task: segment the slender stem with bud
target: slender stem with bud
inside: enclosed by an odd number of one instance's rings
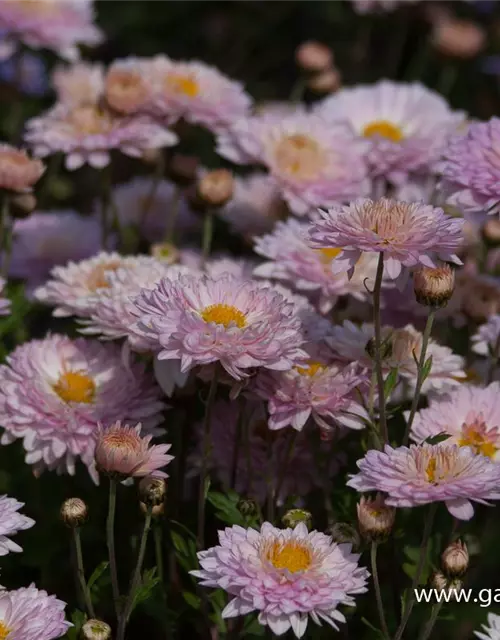
[[[431,308],[427,320],[422,340],[421,351],[417,369],[417,378],[415,390],[404,436],[403,445],[407,446],[412,425],[417,409],[421,391],[424,380],[424,375],[426,360],[426,354],[435,315],[435,310]]]
[[[432,609],[431,615],[427,623],[423,629],[422,633],[419,637],[419,640],[428,640],[430,637],[434,627],[437,621],[441,608],[443,604],[444,600],[442,600],[435,604]]]
[[[95,618],[95,613],[91,599],[90,593],[86,582],[84,569],[82,547],[79,527],[72,527],[73,538],[75,550],[77,570],[78,580],[80,586],[81,594],[82,594],[87,612],[90,618]]]
[[[116,496],[117,484],[115,479],[110,478],[109,502],[106,531],[107,533],[107,542],[109,558],[112,590],[113,597],[117,618],[119,618],[119,597],[120,599],[115,548],[115,536],[114,532],[116,501]]]
[[[382,597],[378,573],[377,562],[377,556],[378,544],[374,540],[371,544],[371,568],[375,591],[376,601],[380,624],[384,638],[386,640],[390,640],[390,635],[386,619]]]
[[[381,300],[381,293],[384,265],[384,253],[380,251],[378,261],[375,281],[373,293],[374,327],[374,336],[375,340],[374,351],[374,360],[377,384],[379,407],[379,416],[380,434],[384,443],[388,443],[388,435],[385,403],[384,382],[382,366],[382,349],[381,326],[380,304]]]

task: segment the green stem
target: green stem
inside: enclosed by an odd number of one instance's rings
[[[155,556],[158,577],[163,588],[164,585],[164,576],[163,559],[162,536],[162,527],[160,523],[156,523],[154,527]]]
[[[449,63],[444,68],[439,79],[437,89],[440,94],[446,97],[449,95],[456,81],[458,73],[457,65]]]
[[[295,444],[298,435],[298,431],[294,429],[292,433],[289,437],[286,451],[282,462],[280,466],[280,472],[277,483],[275,489],[273,498],[273,502],[277,505],[283,486],[288,470],[291,458],[292,457]]]
[[[289,100],[292,103],[300,103],[303,99],[307,84],[306,76],[302,75],[295,81],[290,93]]]
[[[230,487],[235,491],[238,467],[243,431],[244,419],[244,409],[245,405],[243,397],[240,397],[240,406],[236,429],[231,467]]]
[[[381,628],[385,639],[390,640],[390,636],[386,620],[379,579],[377,565],[377,553],[378,545],[376,542],[372,542],[371,547],[371,566],[376,598],[377,607]]]
[[[441,608],[443,604],[443,599],[435,605],[434,604],[432,610],[431,615],[420,636],[419,635],[419,640],[428,640],[430,637],[433,629],[437,621]]]
[[[0,213],[0,248],[3,254],[2,267],[1,273],[4,278],[7,279],[10,266],[10,262],[12,246],[12,224],[10,218],[10,200],[8,195],[4,194],[3,196]]]
[[[202,252],[203,264],[205,264],[208,259],[210,255],[212,242],[213,233],[214,217],[213,211],[207,210],[205,213],[203,231],[202,248]]]
[[[490,361],[487,375],[486,380],[486,384],[488,385],[493,382],[496,369],[498,366],[500,354],[500,334],[496,341],[494,349],[490,355]]]
[[[116,499],[116,494],[117,484],[115,479],[110,478],[109,501],[107,521],[106,531],[107,533],[107,542],[110,566],[111,582],[116,615],[119,619],[119,597],[120,599],[116,559],[114,527],[115,523]]]
[[[381,347],[382,343],[381,334],[381,320],[380,309],[381,293],[384,265],[384,253],[380,251],[379,256],[373,293],[375,348],[374,358],[378,392],[380,436],[384,443],[389,443],[388,435],[386,413],[384,389],[384,380],[383,376]]]
[[[435,310],[431,309],[428,316],[423,336],[420,356],[418,361],[416,386],[408,419],[403,441],[403,446],[407,446],[412,425],[417,409],[422,386],[424,381],[423,377],[426,359],[426,354],[435,314]]]
[[[85,578],[81,540],[79,527],[73,527],[72,530],[76,556],[77,570],[78,577],[81,593],[83,597],[89,618],[95,618],[95,614],[89,590]]]

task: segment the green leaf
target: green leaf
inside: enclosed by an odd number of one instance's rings
[[[180,556],[187,557],[189,552],[189,550],[187,542],[181,535],[174,531],[171,531],[171,538],[175,549]]]
[[[199,610],[201,605],[201,599],[197,596],[194,594],[190,592],[184,591],[182,595],[185,601],[188,605],[196,610]]]
[[[437,444],[438,444],[449,439],[451,435],[445,432],[441,432],[433,436],[429,436],[429,437],[425,439],[425,442],[432,445]]]
[[[422,372],[422,383],[424,382],[430,373],[432,366],[432,356],[429,356],[424,365]]]
[[[398,367],[391,369],[390,373],[387,376],[384,383],[384,397],[388,400],[392,392],[398,381]]]
[[[109,561],[102,561],[96,568],[90,577],[87,584],[89,590],[92,590],[92,588],[98,581],[101,577],[107,570],[109,565]]]
[[[223,522],[230,525],[236,525],[245,526],[245,521],[243,516],[239,511],[237,507],[239,496],[233,492],[230,494],[226,494],[218,492],[210,492],[208,495],[208,500],[216,509],[216,516]]]
[[[156,567],[145,571],[143,575],[142,583],[136,592],[134,598],[132,608],[132,612],[137,605],[143,602],[149,598],[156,585],[159,584],[160,580],[156,575]]]
[[[74,626],[67,631],[66,637],[70,640],[77,640],[80,636],[80,632],[83,625],[86,621],[87,617],[85,613],[77,609],[73,612],[71,616],[71,620]]]
[[[364,617],[360,618],[364,624],[369,628],[376,633],[378,637],[380,637],[384,638],[384,634],[381,631],[381,630],[376,627],[369,621]]]

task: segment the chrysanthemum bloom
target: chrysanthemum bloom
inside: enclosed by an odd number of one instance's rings
[[[151,476],[163,478],[169,477],[162,469],[174,458],[166,453],[172,446],[168,444],[156,445],[149,444],[153,436],[141,437],[141,423],[134,427],[123,425],[118,421],[107,428],[100,427],[96,445],[95,456],[98,471],[111,475],[116,475],[126,478]]]
[[[13,227],[13,239],[12,254],[9,272],[12,277],[26,279],[30,289],[44,283],[49,276],[51,269],[57,265],[64,265],[70,260],[79,260],[90,257],[98,252],[101,246],[101,238],[102,234],[99,222],[94,218],[82,216],[73,211],[58,211],[45,213],[33,213],[28,218],[16,220]]]
[[[124,368],[120,346],[81,339],[72,340],[63,335],[53,335],[41,340],[32,340],[16,348],[7,359],[7,364],[0,367],[0,423],[4,429],[1,444],[8,444],[19,438],[23,440],[27,463],[35,465],[35,473],[47,468],[73,475],[78,457],[86,464],[92,477],[97,481],[94,465],[94,454],[98,423],[109,424],[118,419],[143,422],[149,430],[161,422],[161,413],[164,406],[161,392],[142,364],[131,362]]]
[[[150,74],[154,95],[153,99],[155,112],[166,120],[168,124],[182,118],[191,123],[201,125],[216,133],[227,127],[239,119],[248,116],[252,101],[241,84],[226,77],[216,68],[197,61],[184,62],[171,60],[161,54],[152,60]]]
[[[64,266],[55,267],[51,272],[51,278],[46,284],[35,291],[35,297],[42,303],[55,306],[54,317],[65,317],[73,315],[81,317],[90,317],[96,301],[96,292],[103,288],[108,288],[107,274],[120,268],[132,268],[136,265],[142,264],[143,257],[133,256],[123,256],[117,253],[102,252],[93,257],[77,262],[70,262]]]
[[[384,451],[370,450],[357,464],[359,471],[356,475],[351,475],[347,485],[361,492],[370,491],[386,492],[386,504],[395,507],[414,507],[429,503],[443,501],[451,514],[459,520],[470,520],[474,512],[472,501],[488,505],[487,501],[500,499],[500,466],[491,461],[488,457],[476,454],[471,448],[445,444],[431,445],[427,443],[396,448],[386,445]]]
[[[464,117],[462,113],[452,112],[443,97],[418,83],[406,84],[383,80],[374,85],[364,85],[344,89],[325,99],[316,109],[329,123],[348,122],[356,137],[369,142],[366,157],[372,176],[386,179],[395,184],[403,183],[412,172],[429,172],[437,162],[449,137],[456,132]]]
[[[450,218],[444,214],[442,209],[419,203],[408,203],[382,198],[375,201],[368,199],[359,199],[347,206],[336,206],[327,211],[319,211],[319,217],[311,222],[310,236],[312,246],[321,249],[343,249],[332,265],[332,270],[339,272],[348,269],[353,270],[362,252],[384,253],[384,264],[387,275],[395,279],[400,275],[403,267],[414,267],[418,265],[436,267],[435,258],[462,264],[456,253],[462,243],[463,238],[462,233],[463,220]]]
[[[105,80],[105,98],[109,106],[120,114],[132,114],[141,111],[151,110],[152,106],[153,89],[151,84],[148,80],[148,71],[152,65],[149,61],[132,57],[115,61],[108,69]]]
[[[102,64],[93,64],[85,62],[81,62],[70,66],[57,66],[52,75],[52,85],[57,95],[58,103],[67,105],[75,108],[84,105],[95,105],[99,100],[102,94],[104,87],[104,70]]]
[[[343,367],[318,361],[310,361],[285,372],[275,373],[262,372],[256,380],[256,393],[268,400],[269,428],[275,430],[290,426],[298,431],[302,430],[311,417],[323,430],[330,431],[336,426],[344,426],[355,429],[364,428],[363,418],[368,417],[355,394],[355,389],[366,387],[366,376],[361,373],[355,364]]]
[[[368,497],[362,496],[357,506],[358,527],[361,534],[367,541],[380,541],[386,539],[393,528],[396,514],[395,509],[386,505],[385,500],[382,494],[378,493],[374,499]]]
[[[26,122],[25,140],[33,149],[34,154],[39,157],[43,157],[62,152],[65,156],[65,165],[68,170],[75,170],[87,163],[96,168],[103,168],[109,164],[111,150],[117,150],[126,155],[139,158],[148,150],[171,146],[177,144],[177,136],[169,130],[147,117],[124,117],[104,108],[98,104],[84,104],[76,107],[60,103],[43,115]]]
[[[11,302],[8,298],[4,297],[4,291],[6,283],[5,279],[0,277],[0,316],[4,316],[10,313]]]
[[[31,191],[35,183],[39,180],[45,169],[43,163],[37,159],[31,159],[25,151],[18,149],[7,144],[0,144],[0,189],[3,189],[16,192],[27,192]]]
[[[293,529],[278,529],[266,521],[258,530],[234,526],[219,532],[219,545],[198,553],[201,569],[190,573],[201,580],[201,585],[216,588],[222,588],[234,597],[223,610],[222,617],[227,618],[259,611],[259,624],[268,626],[275,635],[281,635],[292,629],[296,637],[301,638],[306,630],[309,617],[317,624],[325,622],[337,630],[339,622],[345,622],[345,617],[338,609],[339,605],[354,605],[354,595],[367,592],[366,582],[369,575],[366,569],[358,566],[359,555],[351,553],[351,545],[333,543],[331,537],[317,531],[308,532],[306,524],[300,523]]]
[[[0,638],[7,640],[51,640],[62,637],[72,625],[65,618],[65,611],[66,603],[31,585],[30,587],[9,591],[2,589],[0,593]]]
[[[293,212],[298,215],[304,215],[320,206],[330,206],[337,202],[344,202],[369,192],[369,184],[364,156],[366,143],[355,138],[344,124],[328,124],[320,115],[298,111],[282,118],[272,115],[249,118],[239,122],[218,138],[218,152],[232,161],[242,163],[254,162],[266,167],[274,183]]]
[[[11,552],[21,552],[22,548],[8,537],[14,535],[21,531],[31,528],[35,524],[34,520],[18,512],[25,504],[20,502],[3,494],[0,498],[0,556],[4,556]]]
[[[412,394],[415,387],[418,373],[414,355],[419,359],[422,345],[422,334],[411,325],[398,329],[387,326],[382,327],[382,338],[389,341],[386,346],[387,354],[382,363],[384,372],[388,373],[392,369],[397,368],[399,376],[408,387],[404,395]],[[422,386],[422,393],[426,394],[433,391],[442,393],[457,385],[466,380],[466,374],[464,370],[465,362],[463,358],[455,353],[448,347],[437,344],[431,337],[427,347],[427,357],[432,356],[432,367],[428,376]],[[367,351],[367,346],[374,336],[373,325],[368,323],[358,326],[350,321],[344,321],[343,325],[332,326],[331,337],[327,337],[326,341],[332,350],[342,359],[348,362],[357,362],[363,367],[369,368],[373,367],[373,362]]]
[[[175,280],[163,279],[153,291],[141,293],[136,302],[139,327],[158,341],[161,348],[159,359],[180,359],[182,371],[186,371],[197,365],[203,365],[219,362],[230,375],[237,379],[245,377],[245,370],[256,367],[262,367],[274,370],[287,370],[306,356],[300,347],[303,342],[300,319],[294,315],[294,306],[270,288],[264,288],[258,283],[223,275],[216,279],[193,276],[182,276]]]
[[[444,151],[444,158],[439,167],[442,175],[441,189],[448,198],[447,202],[459,208],[464,214],[471,214],[500,213],[500,153],[499,149],[500,133],[500,118],[493,118],[486,122],[474,122],[469,125],[464,135],[456,136],[451,140]]]
[[[450,436],[447,442],[469,447],[476,453],[489,457],[495,460],[500,459],[500,384],[495,382],[484,388],[466,385],[461,386],[447,395],[431,401],[429,407],[422,410],[416,414],[412,426],[411,437],[415,442],[420,443],[430,438],[441,434]]]
[[[487,625],[482,625],[482,629],[483,629],[485,633],[477,631],[474,632],[475,636],[481,640],[500,640],[500,616],[493,613],[489,613],[487,617]]]
[[[79,56],[78,45],[94,46],[100,43],[103,38],[102,32],[93,24],[93,0],[3,0],[0,4],[0,32],[14,43],[18,41],[34,49],[48,49],[53,51],[63,58],[70,60],[76,60]]]
[[[479,355],[488,356],[491,354],[500,355],[500,315],[495,314],[490,316],[485,324],[481,325],[471,339],[472,343],[472,350]]]

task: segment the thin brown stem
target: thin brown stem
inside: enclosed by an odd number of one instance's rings
[[[378,261],[375,281],[373,294],[374,328],[374,336],[375,340],[374,351],[374,360],[377,384],[379,407],[379,416],[380,436],[384,443],[389,443],[386,414],[384,387],[384,382],[382,366],[382,357],[381,316],[380,311],[381,293],[384,265],[384,253],[380,251]]]
[[[372,575],[374,584],[377,608],[381,628],[385,639],[390,640],[390,635],[386,619],[379,580],[377,564],[377,555],[378,545],[376,542],[372,542],[371,547],[371,563]]]
[[[109,500],[107,522],[106,530],[107,536],[107,541],[110,569],[111,580],[113,599],[115,607],[115,612],[118,620],[120,611],[119,602],[120,597],[117,569],[115,546],[115,538],[114,529],[116,505],[116,494],[117,484],[115,479],[110,478]]]
[[[84,569],[82,548],[79,527],[73,527],[72,529],[76,560],[78,579],[80,590],[84,600],[87,612],[90,618],[95,618],[95,614],[89,590],[86,582]]]

